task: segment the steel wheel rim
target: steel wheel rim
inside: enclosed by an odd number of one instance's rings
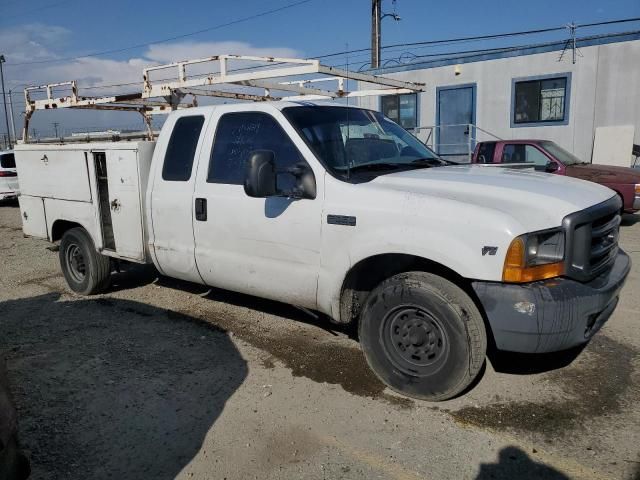
[[[85,279],[87,271],[86,263],[83,252],[79,245],[75,244],[70,244],[67,249],[65,257],[69,273],[75,282],[80,283]]]
[[[431,375],[440,369],[448,357],[450,346],[446,332],[439,320],[424,308],[414,305],[402,305],[388,312],[382,322],[380,332],[381,342],[387,356],[398,370],[413,376],[426,376]]]

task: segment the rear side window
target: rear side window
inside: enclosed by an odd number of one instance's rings
[[[178,119],[174,126],[168,145],[163,167],[162,176],[164,180],[171,181],[188,181],[191,176],[192,168],[197,145],[204,121],[204,116],[185,116]]]
[[[493,163],[493,159],[495,150],[496,142],[482,142],[478,148],[478,155],[477,159],[478,163]]]
[[[257,150],[268,150],[273,151],[277,170],[284,170],[304,160],[293,142],[275,119],[266,113],[258,112],[227,113],[221,117],[217,126],[207,179],[208,183],[216,183],[240,185],[244,183],[245,165],[252,151]],[[293,182],[291,175],[283,175],[278,178],[280,187],[284,189],[288,187],[287,182]]]
[[[8,169],[11,169],[16,168],[15,159],[13,152],[8,154],[5,154],[0,156],[0,167]]]

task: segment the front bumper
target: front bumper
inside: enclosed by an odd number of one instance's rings
[[[0,200],[10,199],[13,198],[17,198],[18,194],[18,192],[10,191],[8,192],[0,192]]]
[[[631,263],[629,257],[620,249],[611,270],[586,283],[564,278],[559,278],[525,284],[511,284],[492,282],[474,281],[472,286],[484,308],[491,326],[497,349],[525,353],[540,353],[564,350],[587,342],[597,332],[613,313],[617,304],[620,291],[630,270]]]

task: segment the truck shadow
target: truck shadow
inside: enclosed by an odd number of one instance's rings
[[[17,198],[10,198],[8,199],[0,200],[0,207],[5,207],[18,208],[19,204]]]
[[[621,226],[628,227],[628,226],[632,226],[639,222],[640,222],[640,214],[635,213],[637,214],[623,214],[622,217],[621,222]]]
[[[114,280],[110,292],[138,287],[153,283],[158,286],[187,292],[199,295],[207,299],[240,307],[251,309],[297,322],[315,326],[335,336],[344,335],[358,342],[357,324],[339,325],[331,322],[327,316],[321,313],[298,308],[288,304],[239,293],[205,286],[160,275],[154,267],[147,265],[130,265],[125,272],[114,275]],[[497,350],[490,336],[487,357],[495,372],[525,375],[546,372],[563,368],[571,364],[580,354],[585,346],[559,352],[540,354],[524,354]],[[476,386],[481,380],[485,370],[484,365],[482,371],[465,392]]]
[[[247,375],[248,366],[225,331],[195,318],[132,301],[106,299],[61,301],[57,292],[36,297],[0,302],[0,352],[7,352],[9,375],[19,416],[19,433],[25,448],[30,451],[34,478],[139,478],[174,479],[200,451],[205,436],[214,434],[212,428],[232,394],[240,387]]]
[[[495,349],[495,347],[489,347],[487,354],[488,358],[496,372],[521,375],[529,375],[547,372],[563,368],[568,366],[574,362],[588,344],[585,344],[574,348],[558,352],[546,353],[523,353],[500,351]]]
[[[333,323],[325,314],[262,298],[207,286],[160,275],[154,267],[149,265],[127,265],[122,273],[115,274],[109,292],[113,292],[135,288],[150,284],[154,284],[160,287],[169,288],[201,296],[210,300],[229,304],[240,307],[256,310],[264,313],[281,317],[294,321],[315,326],[335,336],[343,334],[357,341],[357,325],[340,325]]]
[[[502,448],[498,455],[498,462],[489,464],[481,464],[478,474],[474,480],[508,480],[512,479],[525,480],[569,480],[569,477],[557,470],[551,467],[533,460],[520,448],[513,446]]]

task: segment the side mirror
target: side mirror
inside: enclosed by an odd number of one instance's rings
[[[274,152],[265,150],[256,150],[251,153],[246,165],[244,185],[245,192],[248,196],[256,198],[264,198],[278,195],[277,186],[277,177],[275,167]]]
[[[295,186],[289,191],[280,192],[284,195],[292,198],[303,199],[316,199],[316,183],[313,171],[305,162],[300,162],[282,173],[287,173],[293,176],[295,180]]]
[[[549,173],[553,173],[557,171],[559,168],[557,163],[552,161],[549,161],[546,166],[545,168],[545,172]]]

